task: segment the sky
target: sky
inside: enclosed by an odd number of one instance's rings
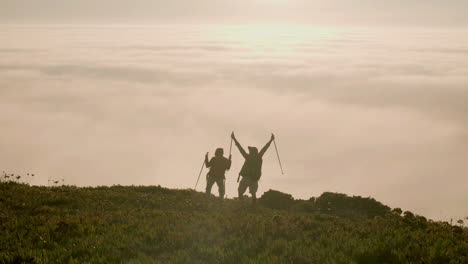
[[[293,1],[294,5],[286,1],[197,1],[197,7],[174,0],[170,3],[137,1],[130,8],[128,2],[88,1],[49,1],[2,1],[0,35],[0,170],[18,174],[35,173],[35,178],[25,179],[33,184],[47,185],[49,178],[80,186],[114,185],[159,185],[171,188],[193,188],[205,153],[212,155],[217,146],[229,150],[230,134],[234,130],[242,145],[262,147],[274,131],[285,172],[282,176],[273,147],[265,156],[259,193],[275,188],[303,199],[329,191],[373,197],[392,207],[398,207],[436,219],[467,217],[468,155],[468,31],[460,14],[464,7],[461,1],[438,2],[430,1],[423,6],[414,1],[400,2],[364,1],[358,6],[350,1]],[[233,167],[227,174],[227,196],[236,197],[237,175],[244,160],[233,147]],[[250,5],[270,10],[265,16],[256,16]],[[323,7],[322,11],[297,7],[312,4]],[[197,190],[202,191],[205,183],[203,175]],[[349,20],[358,21],[347,26]]]
[[[380,0],[361,0],[357,2],[353,0],[201,0],[194,1],[178,0],[165,1],[159,0],[79,0],[40,0],[0,0],[0,23],[7,23],[153,23],[205,23],[209,24],[280,23],[288,23],[338,25],[353,25],[368,26],[372,25],[439,26],[468,26],[468,5],[465,0],[396,0],[392,1]]]

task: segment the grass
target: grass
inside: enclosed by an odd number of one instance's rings
[[[372,199],[327,193],[316,199],[299,201],[278,192],[266,193],[257,206],[250,205],[249,201],[223,200],[190,190],[174,190],[153,186],[147,187],[123,186],[80,188],[72,186],[44,187],[2,182],[0,188],[0,263],[341,263],[468,263],[468,229],[440,222],[434,222],[408,212],[401,214],[400,210],[392,210]],[[274,209],[276,204],[284,204],[278,209]]]

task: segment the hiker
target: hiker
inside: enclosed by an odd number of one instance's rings
[[[256,147],[248,146],[249,153],[246,152],[237,140],[233,132],[231,136],[243,157],[246,159],[241,170],[238,176],[242,176],[242,180],[240,181],[238,189],[238,193],[239,199],[242,199],[245,192],[248,187],[251,194],[255,204],[256,201],[256,194],[258,187],[258,182],[261,176],[262,160],[263,156],[270,146],[274,139],[274,135],[272,133],[271,138],[259,153]]]
[[[214,183],[218,184],[219,197],[224,199],[225,191],[225,186],[224,182],[225,178],[225,172],[230,169],[231,165],[231,154],[228,159],[224,157],[224,151],[221,147],[215,150],[215,156],[208,161],[208,153],[206,154],[205,159],[205,163],[206,167],[210,169],[207,175],[207,180],[206,193],[207,195],[211,194],[211,190]]]

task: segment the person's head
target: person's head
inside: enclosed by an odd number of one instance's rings
[[[215,152],[215,156],[218,157],[222,157],[224,153],[224,152],[223,148],[217,148]]]
[[[249,146],[248,149],[249,150],[249,154],[257,155],[258,153],[258,149],[255,147]]]

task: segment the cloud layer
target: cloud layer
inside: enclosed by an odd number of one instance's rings
[[[64,178],[66,183],[81,185],[138,184],[159,184],[170,187],[192,188],[205,152],[213,152],[216,147],[229,147],[229,132],[235,130],[242,144],[262,146],[272,131],[276,133],[286,173],[281,175],[272,149],[266,156],[260,191],[279,189],[304,199],[326,191],[336,191],[375,197],[393,206],[399,206],[436,218],[461,216],[466,213],[466,179],[468,147],[468,57],[466,31],[436,31],[428,32],[390,29],[383,32],[363,29],[232,27],[55,27],[1,27],[0,63],[0,158],[7,171],[35,171],[39,176],[35,184],[47,184],[47,177]],[[228,196],[236,196],[235,179],[243,158],[233,149],[234,167],[228,174]]]

